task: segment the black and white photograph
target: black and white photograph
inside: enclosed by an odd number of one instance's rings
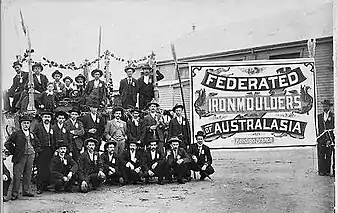
[[[1,160],[1,212],[8,213],[44,212],[81,213],[107,212],[182,213],[335,213],[337,203],[335,173],[335,126],[338,122],[335,118],[338,86],[338,3],[333,0],[119,0],[1,0],[1,114],[0,152]]]

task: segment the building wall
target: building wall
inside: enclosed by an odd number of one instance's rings
[[[251,50],[243,50],[242,52],[226,54],[215,54],[211,57],[204,57],[202,56],[194,58],[180,60],[184,62],[223,61],[236,60],[268,60],[272,57],[283,58],[294,57],[298,52],[300,58],[308,58],[307,41],[299,41],[297,42],[287,43],[271,46],[251,48]],[[327,99],[334,101],[333,91],[334,93],[333,68],[333,41],[332,37],[326,37],[328,38],[317,39],[316,52],[315,56],[317,95],[317,113],[321,113],[322,109],[320,102]],[[160,95],[159,100],[165,108],[170,108],[181,101],[179,86],[168,85],[159,87]],[[158,62],[158,66],[165,77],[162,83],[168,80],[173,80],[177,79],[177,73],[175,72],[173,62]],[[184,87],[184,96],[188,114],[190,115],[190,87],[188,83]],[[179,67],[182,79],[189,79],[188,66],[187,64],[180,64]]]

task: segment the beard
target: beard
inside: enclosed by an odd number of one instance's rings
[[[49,124],[50,122],[50,120],[44,120],[43,123],[45,124]]]

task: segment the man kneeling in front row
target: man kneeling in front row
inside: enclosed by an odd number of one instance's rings
[[[79,178],[81,185],[80,190],[85,193],[92,189],[97,189],[105,180],[105,175],[100,168],[102,168],[102,164],[99,158],[99,153],[95,151],[95,144],[99,144],[97,140],[93,138],[89,138],[85,140],[85,143],[86,151],[82,153],[79,159]]]
[[[192,170],[201,172],[200,173],[200,180],[203,180],[210,175],[214,173],[214,170],[212,166],[211,167],[212,162],[212,158],[209,147],[203,144],[205,136],[204,132],[200,131],[199,130],[195,136],[197,143],[191,145],[190,150],[190,154],[193,161],[192,164]]]
[[[65,154],[67,153],[67,148],[68,144],[64,143],[59,143],[58,146],[58,154],[54,156],[51,160],[51,183],[54,184],[55,190],[57,192],[64,190],[68,192],[72,192],[72,188],[76,178],[76,175],[75,175],[78,170],[78,165],[72,158],[69,154]]]
[[[105,152],[100,156],[101,158],[102,166],[103,166],[100,170],[104,172],[106,176],[106,182],[109,184],[114,184],[118,182],[124,186],[125,182],[122,176],[122,173],[119,168],[120,162],[120,161],[115,150],[117,143],[112,141],[108,141],[104,146],[104,148]]]

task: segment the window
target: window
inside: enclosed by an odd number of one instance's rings
[[[291,59],[300,58],[300,52],[297,52],[293,53],[282,54],[276,55],[270,55],[269,58],[270,60],[277,59]]]

